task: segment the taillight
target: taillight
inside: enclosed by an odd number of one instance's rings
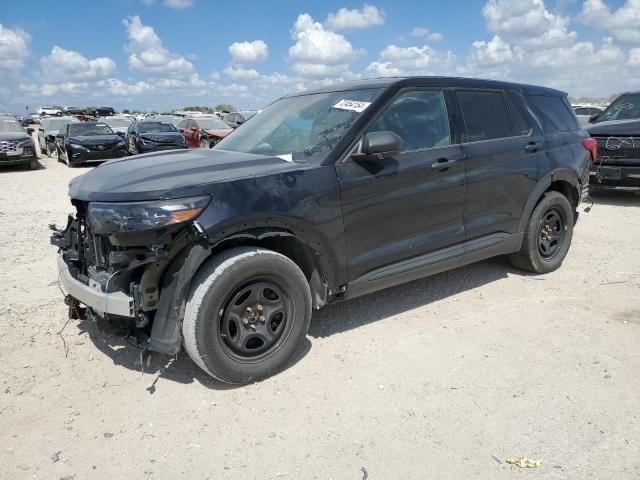
[[[586,150],[590,152],[592,161],[593,164],[596,160],[597,154],[597,141],[593,138],[589,137],[591,138],[583,139],[581,142],[583,146]]]

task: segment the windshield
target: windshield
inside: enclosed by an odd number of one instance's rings
[[[68,123],[77,123],[80,121],[76,119],[52,119],[48,120],[45,120],[42,127],[46,130],[54,130],[59,131],[62,127]]]
[[[636,119],[640,118],[640,94],[632,94],[630,95],[623,95],[619,97],[601,114],[597,120],[599,122],[603,121],[616,120]]]
[[[200,128],[207,129],[231,129],[228,125],[219,119],[215,119],[198,119],[196,120]]]
[[[120,118],[109,118],[103,120],[105,124],[109,125],[111,127],[128,127],[131,123],[129,120]]]
[[[10,119],[0,119],[0,133],[23,133],[26,131],[22,127],[16,120]]]
[[[139,129],[140,133],[156,133],[173,132],[177,132],[177,129],[171,123],[167,122],[144,122],[139,125]]]
[[[354,122],[378,95],[382,89],[355,90],[304,95],[280,99],[269,106],[258,116],[252,118],[238,129],[234,134],[227,137],[214,147],[219,149],[266,155],[282,156],[289,160],[313,162],[322,162],[329,152],[342,138]]]
[[[69,136],[80,136],[103,135],[110,135],[114,134],[114,133],[109,126],[103,123],[93,124],[81,123],[70,125],[69,130]]]
[[[152,120],[159,122],[168,122],[175,126],[183,120],[181,117],[163,116],[156,116],[152,118],[154,119]]]

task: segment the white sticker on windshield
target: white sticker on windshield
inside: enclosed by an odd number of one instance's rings
[[[293,155],[291,154],[288,154],[284,155],[278,155],[277,157],[282,159],[288,162],[293,162]]]
[[[353,111],[360,113],[366,109],[371,103],[371,102],[358,101],[345,99],[341,99],[340,101],[333,106],[333,108],[344,110],[348,110]]]

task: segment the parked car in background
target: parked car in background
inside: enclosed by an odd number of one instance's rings
[[[153,118],[132,123],[127,132],[125,139],[129,153],[133,154],[144,153],[163,150],[186,149],[187,146],[185,138],[179,130],[171,123],[167,121],[158,121]]]
[[[132,122],[131,118],[123,116],[115,115],[117,116],[98,117],[98,121],[105,123],[115,132],[118,133],[126,134],[126,133]]]
[[[96,116],[101,117],[115,115],[116,113],[115,109],[111,107],[99,107],[95,109],[96,113]]]
[[[581,126],[585,127],[590,123],[589,121],[592,116],[602,113],[605,109],[605,107],[596,106],[590,105],[574,105],[572,106]]]
[[[179,130],[184,136],[189,148],[211,148],[234,130],[216,116],[200,116],[195,118],[187,118],[181,121],[177,126]]]
[[[177,126],[183,119],[184,118],[179,116],[173,115],[159,115],[155,114],[157,115],[150,115],[146,117],[145,116],[145,120],[152,120],[162,122],[168,122],[175,126]]]
[[[73,106],[69,107],[65,107],[64,114],[73,116],[78,115],[84,115],[84,109],[78,107],[74,107]]]
[[[247,121],[247,120],[243,114],[239,112],[223,112],[223,119],[230,127],[234,129]]]
[[[124,139],[103,122],[78,122],[65,124],[56,136],[56,147],[59,161],[65,161],[70,168],[86,163],[122,157],[126,155],[127,151]]]
[[[36,113],[43,116],[60,116],[62,115],[62,111],[58,109],[51,107],[41,107],[37,109]]]
[[[28,127],[34,125],[40,125],[42,120],[40,116],[36,114],[33,114],[22,118],[22,122],[21,122],[23,127]]]
[[[69,194],[77,213],[64,230],[54,232],[51,242],[59,248],[59,272],[71,316],[88,306],[87,318],[104,318],[136,328],[149,350],[175,356],[183,346],[196,364],[213,377],[228,383],[250,383],[284,369],[304,344],[313,309],[505,253],[516,267],[540,274],[559,269],[569,250],[581,196],[586,193],[594,142],[578,124],[565,93],[548,88],[475,79],[424,77],[368,80],[327,87],[282,98],[264,109],[255,128],[240,128],[211,149],[148,155],[106,163],[71,182]]]
[[[56,135],[61,132],[62,127],[68,123],[77,123],[81,121],[74,116],[67,116],[65,117],[52,117],[43,119],[38,130],[38,139],[39,147],[42,153],[45,153],[50,156],[56,151],[55,145],[56,141]]]
[[[35,130],[30,127],[25,129],[15,117],[0,117],[0,166],[21,165],[26,165],[29,169],[34,170],[39,168],[39,167],[34,139],[30,136]]]
[[[591,136],[596,139],[598,146],[598,152],[596,160],[591,169],[590,190],[628,190],[640,193],[640,91],[624,93],[616,99],[601,113],[592,116],[591,121],[592,125],[587,128]]]

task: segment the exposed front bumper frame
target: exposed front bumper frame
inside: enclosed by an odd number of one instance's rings
[[[93,284],[87,285],[74,278],[69,271],[68,267],[63,258],[61,253],[57,258],[58,264],[59,278],[66,292],[69,295],[99,313],[104,314],[104,313],[126,317],[134,317],[133,307],[134,303],[133,298],[123,292],[119,292],[105,293],[102,289],[101,285],[95,282]]]

